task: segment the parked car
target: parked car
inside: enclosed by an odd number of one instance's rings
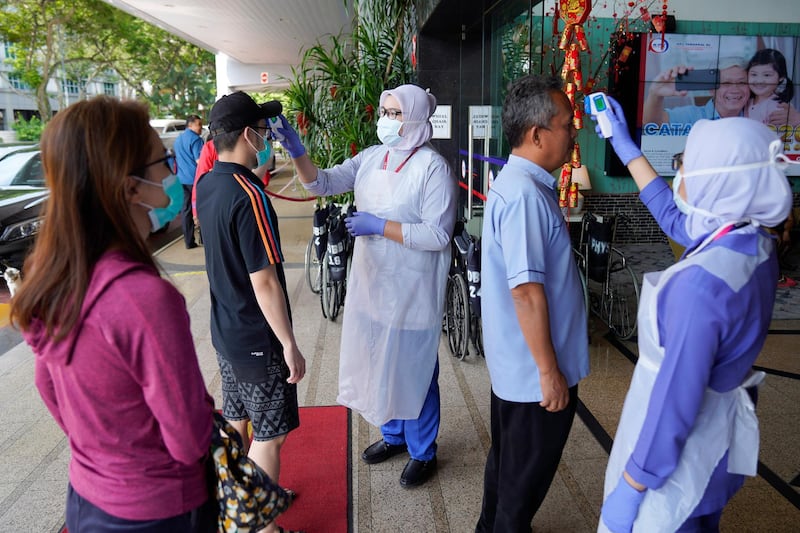
[[[19,189],[32,188],[41,188],[45,187],[44,175],[38,146],[33,146],[24,148],[5,154],[0,160],[0,188],[8,188],[10,187]]]
[[[186,124],[185,120],[173,119],[151,119],[150,124],[156,131],[166,147],[171,149],[173,147],[175,140],[186,128]]]
[[[10,266],[21,269],[24,259],[33,243],[43,221],[41,214],[42,206],[49,196],[49,191],[43,188],[36,190],[18,190],[0,189],[0,262],[3,268]]]
[[[181,119],[151,119],[150,124],[157,132],[162,140],[166,148],[173,148],[175,140],[186,128],[186,121]],[[209,131],[204,124],[201,135],[204,141],[208,139]]]
[[[44,175],[38,146],[33,146],[6,153],[0,160],[0,264],[3,269],[9,266],[20,268],[40,228],[43,219],[41,215],[42,205],[49,196],[49,191],[45,187]]]

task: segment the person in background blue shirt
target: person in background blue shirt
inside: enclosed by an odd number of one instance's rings
[[[513,83],[503,104],[502,127],[512,149],[508,161],[490,187],[484,213],[482,237],[482,309],[485,355],[491,381],[491,444],[485,468],[483,504],[476,532],[530,533],[533,517],[543,501],[553,479],[576,412],[578,382],[589,373],[587,320],[582,288],[565,221],[558,204],[555,178],[550,174],[570,159],[577,133],[573,121],[573,110],[558,77],[527,76]]]
[[[190,115],[186,120],[186,129],[176,140],[173,148],[178,164],[178,178],[184,188],[184,200],[181,213],[185,247],[189,249],[197,247],[197,243],[195,239],[195,226],[192,209],[192,189],[198,162],[204,141],[200,135],[203,124],[202,119],[196,115]]]

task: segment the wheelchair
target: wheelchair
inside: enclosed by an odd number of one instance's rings
[[[586,212],[582,218],[579,244],[575,250],[584,291],[587,310],[600,318],[619,339],[627,340],[635,336],[637,325],[637,317],[640,289],[637,277],[630,266],[626,257],[615,245],[617,227],[619,223],[628,223],[627,217],[621,213],[602,216]]]
[[[352,258],[354,239],[346,229],[344,219],[351,215],[356,209],[348,203],[342,204],[331,202],[322,207],[318,206],[314,214],[313,234],[306,247],[305,265],[305,277],[310,289],[320,295],[320,301],[323,317],[333,321],[337,318],[345,299],[347,279]]]
[[[478,355],[484,356],[481,319],[480,318],[480,241],[465,230],[462,222],[458,222],[451,243],[451,252],[452,258],[450,271],[447,282],[444,318],[444,329],[447,335],[449,348],[453,356],[462,361],[469,353],[470,342]]]

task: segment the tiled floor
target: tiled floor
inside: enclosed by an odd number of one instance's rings
[[[357,415],[352,418],[352,479],[353,531],[358,533],[399,532],[465,533],[473,530],[480,508],[484,460],[489,446],[489,380],[484,360],[472,353],[461,362],[450,355],[443,336],[439,354],[442,407],[438,473],[424,486],[408,491],[397,483],[406,458],[399,456],[379,465],[364,465],[359,458],[361,451],[380,435]],[[0,531],[56,531],[63,523],[63,507],[68,453],[66,440],[47,414],[32,385],[32,355],[23,343],[0,357],[0,464],[4,464],[0,485]],[[797,422],[800,411],[800,359],[798,355],[800,320],[777,320],[757,364],[769,370],[758,409],[761,425],[760,475],[748,481],[723,514],[722,531],[794,532],[800,523],[800,489],[789,484],[800,473],[800,427]],[[634,365],[628,357],[636,357],[636,343],[615,341],[596,320],[592,322],[591,375],[579,385],[580,407],[556,477],[545,502],[533,522],[534,532],[594,532],[601,503],[604,471],[608,456],[605,446],[613,436]],[[298,387],[302,405],[333,405],[336,399],[340,322],[325,321],[320,312],[319,297],[308,290],[302,275],[303,252],[310,233],[312,204],[276,201],[297,339],[307,359],[308,374]],[[157,257],[167,273],[185,295],[200,363],[210,392],[220,401],[219,375],[209,336],[209,299],[201,248],[186,251],[180,242],[161,251]],[[632,261],[644,266],[669,263],[669,248],[662,251],[626,249]],[[279,173],[271,187],[274,191],[286,185],[285,173]],[[298,195],[290,184],[283,194]]]

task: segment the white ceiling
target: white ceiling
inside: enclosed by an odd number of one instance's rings
[[[293,66],[299,64],[302,49],[312,46],[319,40],[326,42],[325,36],[350,32],[352,11],[351,2],[342,0],[104,0],[110,4],[214,53],[222,52],[241,63],[257,65],[274,65]]]

